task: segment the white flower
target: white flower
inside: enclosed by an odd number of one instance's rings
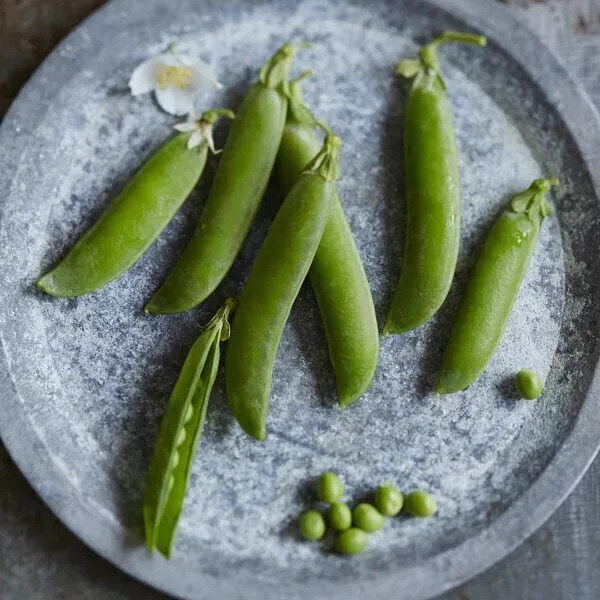
[[[189,121],[176,124],[174,127],[177,131],[184,133],[192,132],[188,140],[187,147],[190,149],[200,145],[205,140],[213,154],[218,154],[223,150],[215,150],[212,130],[214,122],[220,117],[225,117],[230,119],[234,119],[234,114],[231,110],[225,109],[215,109],[204,113],[198,118]]]
[[[129,81],[129,86],[133,95],[136,96],[154,91],[157,101],[163,110],[174,115],[183,115],[193,112],[196,97],[198,92],[214,89],[221,87],[212,68],[200,59],[181,54],[171,53],[165,53],[149,59],[140,64],[133,72]]]

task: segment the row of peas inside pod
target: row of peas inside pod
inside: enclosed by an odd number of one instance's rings
[[[308,541],[317,541],[323,538],[328,527],[336,533],[335,550],[342,555],[353,555],[361,553],[366,546],[368,534],[383,528],[386,517],[393,517],[399,514],[401,510],[415,517],[430,517],[438,510],[435,498],[424,490],[415,490],[404,496],[396,487],[386,483],[378,487],[373,493],[373,503],[361,502],[352,509],[342,501],[345,486],[339,476],[331,472],[324,472],[317,481],[317,499],[329,505],[325,513],[315,509],[308,510],[300,516],[298,523],[301,535]]]

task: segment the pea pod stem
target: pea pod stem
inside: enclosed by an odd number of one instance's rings
[[[405,77],[413,77],[424,68],[435,71],[444,86],[437,54],[439,46],[446,43],[459,43],[476,45],[482,47],[486,46],[487,42],[487,38],[481,35],[451,31],[446,31],[441,34],[432,41],[421,48],[418,59],[405,59],[400,61],[397,68],[397,73]]]
[[[438,310],[447,296],[455,271],[460,238],[461,206],[458,155],[450,106],[445,93],[445,87],[437,58],[437,49],[441,43],[454,42],[485,44],[485,37],[447,31],[422,48],[418,58],[400,61],[397,71],[403,76],[414,78],[406,105],[404,133],[407,219],[404,253],[399,279],[384,329],[383,334],[397,334],[419,327],[430,319]]]
[[[249,91],[237,112],[237,117],[231,128],[204,211],[193,236],[170,274],[145,307],[146,313],[179,313],[190,309],[200,303],[212,293],[228,272],[246,237],[263,196],[272,170],[284,127],[288,102],[287,98],[288,72],[298,47],[291,44],[284,44],[260,70],[258,81]]]
[[[339,406],[345,407],[361,396],[368,386],[375,372],[379,350],[379,333],[372,298],[364,269],[341,203],[336,192],[323,234],[308,274],[318,305],[326,335],[330,359],[335,375]],[[308,75],[304,75],[290,83],[290,100],[287,119],[277,159],[276,168],[281,190],[284,195],[288,194],[308,164],[319,151],[319,144],[314,133],[318,123],[304,104],[301,91],[301,81]]]
[[[329,214],[334,194],[340,139],[332,135],[327,135],[321,150],[310,163],[287,196],[276,216],[255,261],[242,293],[234,321],[226,357],[225,372],[227,394],[230,407],[239,424],[250,436],[262,441],[266,434],[266,422],[274,361],[281,336],[292,306],[314,258]]]
[[[212,125],[219,116],[233,117],[233,113],[226,109],[216,109],[204,113],[199,120],[199,130],[175,135],[158,149],[137,172],[91,228],[86,232],[57,265],[37,281],[37,286],[49,294],[60,297],[70,297],[82,295],[98,289],[122,274],[136,262],[163,230],[186,199],[203,172],[208,149],[212,142]],[[189,147],[195,135],[199,144]]]
[[[217,372],[220,358],[220,343],[229,337],[229,316],[235,305],[234,299],[228,299],[206,327],[189,352],[168,402],[149,469],[143,503],[143,512],[147,547],[152,552],[157,548],[165,557],[170,557],[177,524],[181,513],[192,464],[201,435],[209,399]]]
[[[502,337],[515,300],[534,251],[543,220],[553,213],[545,198],[551,186],[559,185],[557,179],[541,179],[533,182],[528,189],[514,196],[505,210],[490,230],[468,281],[460,307],[454,322],[444,354],[436,388],[438,394],[448,394],[463,390],[476,380],[489,363]]]
[[[471,44],[483,47],[487,45],[487,38],[482,35],[463,32],[449,31],[445,31],[433,40],[433,42],[425,47],[434,46],[436,47],[442,44],[451,42],[454,43]]]

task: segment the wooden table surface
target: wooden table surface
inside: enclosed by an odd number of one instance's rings
[[[0,444],[0,600],[158,600],[166,597],[131,579],[87,548],[54,517],[28,485]],[[504,560],[460,588],[443,596],[437,600],[596,600],[600,597],[600,458],[598,458],[573,493],[545,526]],[[52,47],[82,19],[104,1],[100,0],[0,0],[0,119],[26,79]],[[504,4],[542,38],[581,83],[596,104],[600,108],[600,0],[504,0]]]

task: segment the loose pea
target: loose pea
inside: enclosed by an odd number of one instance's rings
[[[414,516],[419,517],[428,517],[433,515],[437,510],[437,503],[434,497],[426,491],[420,490],[415,490],[407,495],[404,502],[404,506],[405,510]]]
[[[352,513],[349,507],[345,503],[335,502],[330,507],[327,512],[327,522],[331,528],[337,531],[342,531],[350,528],[352,521]]]
[[[310,510],[301,515],[299,522],[299,528],[301,533],[304,538],[310,541],[316,541],[322,538],[326,529],[325,521],[321,513],[315,510]]]
[[[325,472],[320,477],[317,484],[317,494],[319,499],[324,502],[332,504],[338,502],[342,498],[344,490],[344,486],[339,476],[331,472]]]
[[[338,534],[336,541],[336,549],[340,554],[353,555],[361,553],[365,548],[367,536],[363,530],[353,527]]]
[[[361,503],[354,508],[353,513],[353,525],[366,532],[369,533],[380,530],[384,523],[384,518],[373,505],[366,503]]]
[[[528,369],[521,369],[515,376],[514,381],[517,391],[522,398],[528,400],[536,400],[542,394],[543,388],[543,383],[539,374],[532,370]]]
[[[401,492],[394,487],[386,484],[378,488],[375,493],[375,506],[380,513],[386,516],[394,516],[398,514],[402,508],[403,504],[403,496]]]

